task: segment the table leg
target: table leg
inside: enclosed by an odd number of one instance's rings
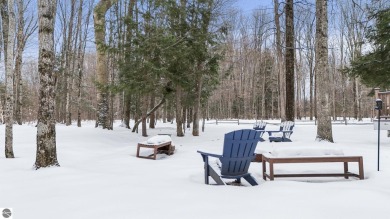
[[[154,154],[153,157],[154,155],[154,160],[156,160],[157,151],[157,147],[155,145],[154,150]]]
[[[138,144],[137,148],[137,152],[136,157],[139,157],[140,150],[140,146]]]
[[[270,176],[270,180],[273,181],[274,179],[274,171],[273,162],[271,159],[269,162]]]
[[[264,156],[262,159],[262,169],[263,179],[266,180],[266,164]]]
[[[348,176],[348,162],[344,162],[344,178],[346,179],[350,178]]]
[[[361,156],[359,159],[359,163],[358,161],[359,165],[359,177],[362,181],[364,178],[364,174],[363,163],[363,159]]]

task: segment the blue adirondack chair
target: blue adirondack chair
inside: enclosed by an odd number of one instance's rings
[[[261,142],[265,141],[262,137],[265,131],[265,126],[266,128],[267,123],[263,121],[256,121],[254,125],[253,124],[253,129],[259,132],[260,133],[259,138]]]
[[[203,159],[205,172],[204,174],[205,178],[205,184],[209,184],[209,176],[213,178],[215,182],[219,185],[227,185],[221,178],[232,179],[236,179],[235,182],[240,183],[242,178],[243,178],[252,185],[259,185],[256,181],[248,172],[249,166],[251,162],[255,157],[255,153],[254,152],[258,142],[260,133],[254,130],[248,129],[244,129],[242,130],[238,130],[225,134],[223,151],[222,155],[213,154],[200,151],[197,152],[201,154]],[[219,159],[220,163],[220,172],[217,167],[216,170],[210,165],[209,161],[209,157],[214,157]]]
[[[269,141],[272,142],[292,142],[290,138],[291,134],[292,136],[293,131],[292,131],[295,124],[294,122],[290,121],[285,121],[280,124],[280,129],[276,131],[267,131],[269,136]],[[276,133],[279,133],[279,136],[275,136]]]

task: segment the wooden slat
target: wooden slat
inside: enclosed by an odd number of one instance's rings
[[[149,144],[138,143],[137,148],[137,152],[136,157],[141,158],[149,159],[153,159],[155,160],[159,149],[160,149],[164,148],[167,152],[168,156],[169,155],[173,154],[171,142],[170,140],[169,142],[167,142],[155,145]],[[152,148],[154,153],[148,156],[141,156],[140,153],[140,148]]]
[[[267,157],[263,155],[262,160],[262,165],[263,179],[270,178],[268,179],[272,180],[276,177],[321,177],[338,176],[336,177],[342,176],[346,178],[350,176],[357,177],[360,179],[364,179],[363,160],[362,156],[347,156],[325,157],[303,157],[281,158],[273,158]],[[274,164],[277,163],[327,163],[330,162],[330,163],[337,162],[343,162],[343,173],[324,173],[302,174],[274,174]],[[359,174],[348,172],[348,162],[357,162],[359,166]],[[270,175],[266,173],[266,165],[267,161],[269,164]]]
[[[301,157],[281,158],[272,158],[264,157],[263,155],[263,159],[268,160],[272,159],[272,162],[275,163],[311,163],[330,162],[359,162],[359,161],[361,157],[359,156],[343,156],[329,157],[323,156],[325,157]]]

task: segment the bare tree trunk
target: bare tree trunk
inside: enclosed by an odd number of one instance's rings
[[[5,130],[5,154],[6,158],[14,158],[13,145],[13,127],[14,99],[13,101],[14,95],[13,87],[14,75],[14,62],[13,60],[14,56],[14,52],[13,48],[15,41],[14,34],[15,36],[15,25],[14,0],[8,0],[8,10],[9,20],[7,46],[6,76],[5,81],[6,88],[5,105],[6,103],[5,110],[5,121],[6,125]]]
[[[202,75],[199,73],[197,73],[196,83],[195,87],[195,91],[196,97],[193,109],[193,126],[192,135],[195,136],[199,136],[199,120],[200,104],[201,98],[202,80]]]
[[[286,12],[286,35],[285,33],[286,41],[286,46],[285,63],[286,75],[285,79],[286,91],[286,120],[290,121],[294,121],[295,113],[295,92],[294,61],[295,58],[294,53],[295,48],[294,41],[294,21],[293,4],[293,0],[287,0],[285,8]]]
[[[131,95],[125,91],[124,98],[124,123],[126,128],[130,129],[130,115],[131,99]]]
[[[168,107],[167,109],[167,104],[164,104],[164,106],[162,110],[162,121],[163,123],[167,123],[167,111]]]
[[[109,121],[109,113],[108,92],[107,88],[109,75],[107,65],[107,52],[105,46],[106,45],[105,40],[106,31],[105,30],[105,14],[113,4],[117,2],[117,0],[100,0],[98,4],[95,6],[94,13],[94,20],[95,40],[97,51],[97,81],[99,85],[98,93],[97,98],[97,116],[96,127],[101,125],[103,129],[109,129],[110,126]]]
[[[173,120],[173,111],[172,100],[169,100],[167,106],[167,122],[171,122],[172,124]]]
[[[3,35],[2,33],[3,38],[4,52],[4,58],[5,66],[7,66],[7,60],[8,40],[9,22],[8,4],[7,0],[1,0],[1,11],[2,29]]]
[[[181,103],[182,93],[182,88],[178,85],[176,85],[176,128],[177,136],[180,137],[184,136],[183,128],[182,126],[183,122],[182,115],[183,108]]]
[[[317,135],[316,139],[319,141],[325,140],[324,141],[334,142],[333,141],[331,120],[330,117],[330,110],[329,95],[330,97],[328,86],[330,82],[328,68],[328,31],[327,8],[327,0],[316,0],[316,19],[317,17],[316,26],[316,71],[317,79],[322,83],[317,83],[317,90],[318,88],[317,97],[317,119],[318,117]]]
[[[149,118],[150,118],[149,128],[155,129],[156,117],[155,113],[152,113]],[[150,104],[150,108],[152,109],[154,107],[155,103],[155,95],[153,92],[151,95]]]
[[[166,96],[163,96],[162,100],[147,113],[146,112],[145,119],[145,121],[147,117],[148,117],[163,105],[166,101]],[[137,121],[136,121],[132,130],[132,132],[135,132],[138,128],[139,123],[141,123],[143,119],[144,118],[139,119],[139,120],[136,118]]]
[[[71,0],[71,5],[70,18],[66,45],[65,70],[65,79],[66,83],[65,88],[66,93],[65,114],[65,122],[66,126],[72,125],[71,124],[71,105],[70,107],[71,101],[71,86],[73,71],[72,73],[71,62],[73,57],[72,50],[72,41],[74,37],[73,34],[73,25],[74,21],[75,11],[76,0]]]
[[[126,128],[130,129],[130,116],[131,98],[131,94],[127,91],[125,91],[124,94],[124,116],[123,114],[124,119],[124,123],[126,127]],[[132,40],[133,29],[134,29],[131,24],[131,22],[127,22],[127,30],[126,37],[125,39],[127,44],[129,45],[128,48],[131,48],[132,43],[131,38]],[[127,15],[130,21],[133,21],[134,15],[133,15],[135,4],[135,0],[131,0],[129,1],[128,10],[128,15]],[[131,51],[127,51],[128,54]]]
[[[23,0],[19,0],[17,1],[18,9],[18,25],[17,42],[17,46],[15,62],[14,85],[14,117],[17,124],[22,125],[21,110],[21,93],[22,83],[21,74],[21,70],[23,59],[23,51],[25,46],[24,33],[24,9]]]
[[[142,99],[142,135],[143,137],[147,137],[148,136],[147,133],[147,126],[146,121],[147,117],[148,101],[147,95],[146,97],[145,95]]]
[[[285,100],[286,102],[285,96],[286,98],[285,81],[285,77],[283,73],[282,53],[281,34],[280,20],[279,19],[281,15],[279,14],[278,10],[279,6],[279,2],[278,0],[274,0],[274,12],[276,31],[276,40],[277,60],[277,64],[278,62],[277,69],[279,77],[278,82],[279,80],[279,111],[280,117],[282,121],[286,120],[286,114],[285,110],[286,105]]]
[[[55,94],[54,90],[55,84],[54,61],[55,57],[54,46],[54,28],[57,0],[39,0],[38,3],[39,25],[39,60],[38,65],[40,82],[39,95],[39,103],[37,133],[37,149],[35,167],[37,169],[44,167],[55,166],[60,166],[57,160],[56,145],[55,116]]]

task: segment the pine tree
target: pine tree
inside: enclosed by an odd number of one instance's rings
[[[359,77],[363,83],[369,86],[374,87],[380,87],[383,89],[390,89],[390,25],[389,27],[390,20],[390,9],[386,9],[378,12],[372,16],[376,19],[376,24],[369,28],[368,35],[368,39],[372,46],[373,44],[373,50],[365,55],[359,57],[351,64],[351,68],[346,68],[345,72],[349,73],[352,76]]]

